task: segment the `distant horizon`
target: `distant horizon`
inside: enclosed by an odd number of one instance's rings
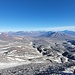
[[[42,28],[36,29],[31,30],[33,29],[30,30],[23,30],[25,29],[19,30],[7,30],[3,31],[5,30],[1,31],[0,32],[14,32],[23,31],[27,32],[25,31],[29,32],[34,31],[66,31],[64,30],[71,31],[75,31],[75,26],[63,26],[61,27],[54,27],[48,28],[44,28],[40,29]]]

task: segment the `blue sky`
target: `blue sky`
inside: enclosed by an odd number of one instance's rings
[[[25,30],[23,31],[38,30],[75,30],[75,0],[0,0],[0,31],[20,31],[18,30],[22,31]]]

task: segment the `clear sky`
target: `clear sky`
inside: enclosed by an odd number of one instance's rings
[[[23,31],[32,30],[67,30],[67,29],[71,30],[75,30],[75,0],[0,0],[0,31],[18,31],[21,30],[19,31],[23,30],[21,31],[25,30]]]

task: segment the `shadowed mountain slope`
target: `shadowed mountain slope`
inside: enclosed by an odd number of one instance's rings
[[[14,38],[13,37],[8,35],[9,34],[3,33],[1,33],[0,36],[0,40],[6,40],[4,41],[10,40],[14,40]]]
[[[47,37],[51,39],[60,40],[74,40],[75,38],[74,36],[71,36],[66,34],[62,32],[50,32],[49,34],[49,32],[45,34],[43,35],[45,36],[41,35],[41,37]]]
[[[75,31],[71,31],[65,30],[66,31],[61,31],[64,33],[68,35],[75,36]]]

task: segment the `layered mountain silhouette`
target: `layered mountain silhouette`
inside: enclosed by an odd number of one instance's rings
[[[75,31],[72,31],[66,30],[61,32],[63,32],[63,33],[73,36],[75,36]]]
[[[15,39],[13,37],[8,35],[8,33],[1,33],[0,36],[0,40],[5,40],[3,41],[12,40]]]
[[[47,33],[42,35],[41,37],[47,37],[51,39],[62,40],[74,40],[75,38],[75,37],[68,34],[66,34],[62,32],[49,32]]]
[[[26,31],[19,31],[17,32],[8,32],[8,35],[13,36],[37,36],[41,35],[45,33],[45,31],[28,31],[30,32]]]
[[[51,31],[35,31],[27,32],[21,31],[15,32],[1,33],[0,35],[0,39],[3,40],[11,40],[15,39],[15,37],[21,36],[26,37],[24,36],[33,37],[40,37],[41,39],[41,37],[53,39],[58,40],[75,40],[75,32],[73,31],[66,31],[68,30],[64,31],[55,32]]]

